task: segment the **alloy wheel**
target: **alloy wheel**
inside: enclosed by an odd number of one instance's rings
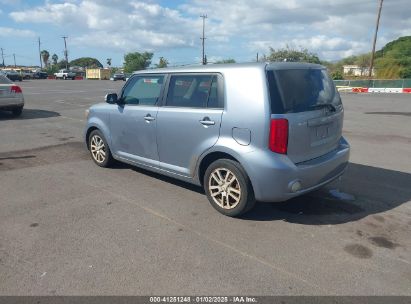
[[[93,135],[90,141],[90,150],[93,157],[95,161],[99,163],[103,163],[105,161],[106,157],[106,151],[104,142],[102,138],[98,135]]]
[[[228,169],[224,168],[218,168],[213,170],[209,177],[208,185],[210,194],[214,202],[220,207],[224,209],[232,209],[236,207],[239,203],[241,199],[241,189],[240,184],[237,178],[233,172]]]

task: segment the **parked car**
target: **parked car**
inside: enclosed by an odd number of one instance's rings
[[[33,77],[33,72],[30,70],[21,70],[20,74],[22,75],[23,79],[32,79]]]
[[[3,71],[7,77],[8,78],[13,81],[22,81],[23,79],[22,75],[14,70],[10,69],[5,69]]]
[[[65,69],[62,69],[58,71],[60,72],[55,73],[54,75],[56,79],[62,79],[67,80],[65,79],[70,79],[74,80],[76,75],[75,73]]]
[[[4,75],[0,73],[0,110],[10,111],[16,116],[20,116],[22,112],[24,105],[24,99],[22,91],[20,87],[15,84],[8,78]]]
[[[112,78],[113,78],[114,81],[121,80],[125,81],[126,79],[126,77],[124,73],[115,73]]]
[[[256,201],[267,202],[284,201],[320,188],[343,174],[348,163],[350,147],[342,135],[343,117],[344,112],[340,96],[324,67],[320,65],[282,62],[269,64],[260,63],[219,65],[140,71],[135,73],[124,86],[120,94],[113,93],[106,95],[106,103],[94,105],[88,111],[85,139],[93,161],[101,167],[107,167],[115,160],[121,161],[204,187],[207,196],[212,206],[220,212],[229,216],[238,216],[250,210]]]
[[[46,72],[38,71],[33,73],[33,78],[36,79],[46,79],[48,78],[48,74]]]

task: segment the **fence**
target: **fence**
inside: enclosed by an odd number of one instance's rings
[[[336,86],[361,87],[370,88],[411,88],[411,79],[400,79],[398,80],[334,80]]]

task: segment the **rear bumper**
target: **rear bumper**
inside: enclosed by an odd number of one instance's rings
[[[7,110],[15,108],[24,106],[24,98],[0,98],[0,110]]]
[[[319,188],[331,182],[343,174],[348,164],[349,159],[350,147],[346,140],[342,137],[336,149],[318,158],[298,164],[294,164],[287,156],[271,153],[264,156],[252,157],[252,161],[246,161],[247,165],[246,170],[251,180],[254,189],[256,200],[264,202],[284,201],[309,192]],[[297,191],[293,192],[290,186],[297,181],[301,184],[301,188]],[[267,167],[267,159],[272,159],[268,163]]]

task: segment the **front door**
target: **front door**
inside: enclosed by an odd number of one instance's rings
[[[164,106],[159,108],[157,116],[157,142],[159,154],[160,166],[161,168],[173,173],[189,177],[193,175],[195,165],[199,156],[216,143],[219,137],[220,127],[223,110],[222,83],[221,76],[214,74],[177,74],[171,75]]]
[[[110,124],[112,132],[112,149],[115,155],[140,164],[157,167],[159,158],[156,141],[157,116],[158,110],[158,103],[161,97],[164,80],[164,75],[139,75],[131,78],[123,90],[121,97],[122,105],[119,105],[115,111],[110,114]]]

